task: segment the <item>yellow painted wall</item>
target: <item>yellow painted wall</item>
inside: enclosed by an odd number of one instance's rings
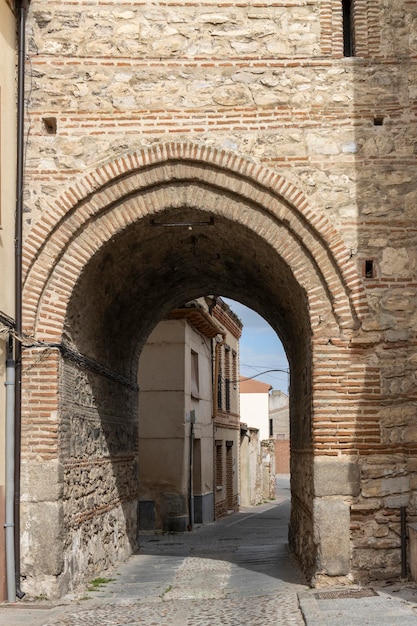
[[[16,55],[16,45],[15,38],[16,22],[15,17],[10,7],[5,0],[0,0],[0,311],[13,318],[14,300],[14,216],[15,210],[16,116],[15,77]],[[0,601],[6,598],[4,534],[5,443],[5,363],[7,344],[7,338],[0,334]]]

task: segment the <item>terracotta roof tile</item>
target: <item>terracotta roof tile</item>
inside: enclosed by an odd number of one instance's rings
[[[273,387],[267,383],[253,379],[241,376],[240,379],[240,393],[268,393]]]

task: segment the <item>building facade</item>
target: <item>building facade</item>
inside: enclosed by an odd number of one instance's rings
[[[264,317],[282,338],[290,366],[291,478],[292,497],[291,546],[313,583],[399,577],[401,570],[401,515],[405,510],[408,521],[417,520],[415,390],[417,365],[416,98],[417,4],[406,0],[296,0],[292,2],[207,4],[166,2],[156,6],[134,0],[121,4],[32,0],[28,11],[25,109],[27,113],[25,146],[23,327],[32,340],[23,350],[21,571],[26,591],[57,596],[87,577],[94,566],[125,557],[135,547],[137,534],[137,370],[140,352],[154,326],[171,310],[204,294],[221,294],[248,305]]]
[[[239,467],[236,458],[238,451],[238,383],[236,379],[238,356],[238,341],[242,326],[226,304],[217,298],[201,298],[172,312],[156,326],[144,346],[139,363],[139,528],[147,530],[183,531],[193,528],[194,524],[208,523],[238,508]]]
[[[213,382],[214,386],[213,403],[214,453],[215,519],[219,519],[229,513],[238,511],[239,505],[239,491],[240,487],[239,468],[239,450],[240,428],[239,399],[239,341],[242,331],[242,322],[221,299],[216,299],[215,304],[211,309],[211,314],[221,328],[221,338],[214,347],[214,371]]]
[[[262,502],[262,487],[261,464],[259,433],[259,429],[248,427],[246,423],[241,423],[240,452],[240,503],[242,507],[254,506]]]
[[[270,435],[274,441],[276,469],[277,474],[290,474],[290,427],[289,404],[289,399],[288,395],[279,390],[272,390],[269,397],[269,411]]]
[[[16,16],[11,2],[0,0],[0,7],[0,267],[2,275],[0,281],[0,531],[0,600],[7,598],[6,589],[6,532],[5,527],[6,517],[6,439],[11,430],[6,427],[7,414],[14,410],[10,405],[10,398],[6,402],[6,361],[13,357],[13,349],[9,343],[9,331],[14,321],[14,262],[16,163],[16,89],[15,85],[16,57]]]
[[[270,441],[271,431],[269,408],[271,385],[258,380],[240,376],[240,413],[243,424],[249,427],[244,434],[250,439],[241,447],[243,457],[245,447],[248,446],[249,460],[243,462],[247,474],[249,469],[249,477],[250,491],[249,500],[253,505],[268,500],[275,499],[275,478],[276,472],[274,443]],[[257,431],[256,439],[258,444],[257,457],[256,463],[251,462],[253,458],[251,450],[254,437],[253,428]],[[247,486],[242,484],[242,490],[247,494]],[[245,499],[247,503],[248,494]]]

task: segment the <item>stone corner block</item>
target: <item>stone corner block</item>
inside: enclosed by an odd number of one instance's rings
[[[22,563],[22,574],[39,574],[56,577],[62,574],[64,566],[63,508],[61,503],[53,502],[41,502],[37,503],[22,503],[21,510],[21,541]]]
[[[63,492],[63,468],[62,463],[57,460],[45,461],[27,461],[26,459],[21,468],[21,482],[22,500],[29,502],[51,502],[59,500],[62,496]]]
[[[337,496],[358,496],[360,492],[360,469],[357,459],[330,459],[327,457],[316,457],[314,460],[314,492],[316,497]]]
[[[350,506],[341,499],[329,498],[316,498],[314,502],[314,534],[315,542],[318,547],[318,568],[320,572],[329,576],[340,576],[347,575],[350,570]]]

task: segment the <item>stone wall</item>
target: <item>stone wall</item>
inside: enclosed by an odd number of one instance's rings
[[[276,468],[277,474],[290,474],[290,439],[275,439],[274,441],[276,464]]]
[[[134,404],[137,394],[92,373],[66,362],[62,373],[63,387],[61,391],[61,460],[63,467],[63,521],[66,532],[64,544],[65,574],[69,574],[72,587],[87,576],[91,577],[131,554],[137,546],[138,482],[137,456],[138,452],[138,434],[137,411]],[[131,411],[126,410],[130,405]]]
[[[307,576],[311,578],[315,574],[317,559],[317,543],[314,537],[314,525],[313,504],[314,500],[313,473],[312,459],[307,451],[298,451],[292,450],[290,459],[291,479],[291,513],[289,531],[289,544],[292,550],[297,556],[302,567]]]
[[[36,455],[25,454],[22,470],[22,570],[27,592],[35,595],[44,594],[50,597],[60,595],[102,572],[115,563],[128,557],[137,546],[137,516],[138,510],[137,477],[137,412],[135,408],[136,394],[71,362],[64,361],[62,365],[59,424],[50,418],[41,428],[39,417],[33,416],[34,423],[38,424],[38,434],[34,433],[34,439],[38,444],[43,440],[44,452]],[[26,427],[23,434],[24,449],[28,450],[26,433],[31,431]],[[33,572],[43,570],[43,576],[33,579]],[[53,439],[58,436],[57,446],[53,446]],[[45,379],[46,370],[44,362],[42,368]],[[37,379],[32,369],[32,381]],[[49,441],[45,447],[45,434]]]
[[[276,495],[276,468],[275,449],[273,440],[263,440],[261,443],[261,460],[262,482],[262,495],[264,500],[275,499]]]

